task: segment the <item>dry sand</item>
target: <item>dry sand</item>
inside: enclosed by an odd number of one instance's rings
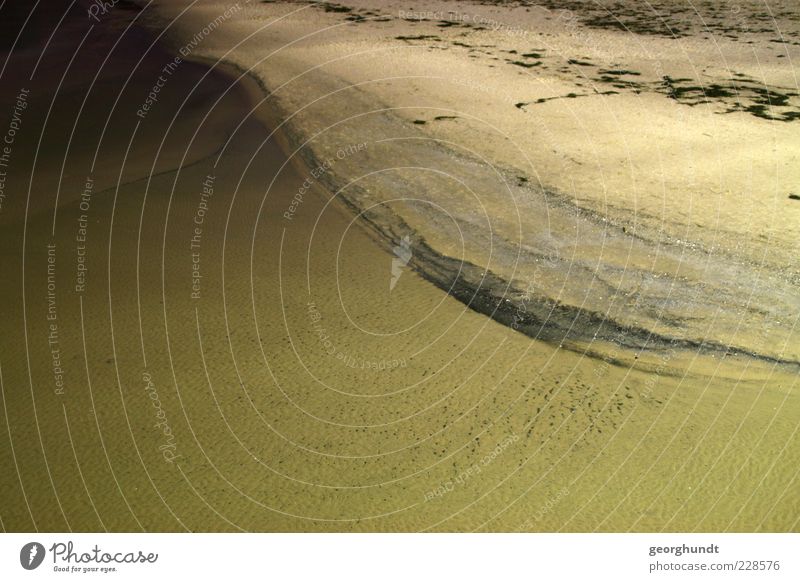
[[[398,8],[274,3],[242,6],[204,35],[227,5],[202,2],[167,27],[173,53],[201,34],[191,56],[214,64],[212,74],[201,64],[184,61],[144,120],[135,115],[171,55],[158,46],[136,65],[150,41],[137,31],[124,58],[114,59],[78,122],[54,217],[55,193],[74,117],[61,107],[80,102],[110,39],[93,39],[49,121],[27,205],[27,183],[57,74],[38,82],[14,156],[13,196],[1,214],[3,315],[0,516],[5,530],[469,531],[796,530],[800,511],[797,487],[796,287],[791,203],[781,194],[796,167],[775,165],[797,154],[792,122],[770,122],[745,112],[718,115],[648,92],[558,100],[517,108],[512,104],[571,91],[583,69],[552,66],[542,80],[501,51],[545,49],[552,59],[591,58],[601,67],[653,64],[650,55],[629,50],[636,42],[666,59],[685,43],[695,43],[693,57],[672,58],[670,75],[704,55],[698,34],[676,40],[580,27],[577,37],[533,9],[457,4],[459,11],[507,22],[527,33],[398,20]],[[761,194],[729,180],[752,209],[743,216],[701,194],[716,174],[693,149],[695,186],[687,189],[681,157],[706,126],[717,148],[746,136],[753,145],[714,167],[741,169],[743,159],[772,162],[747,173]],[[81,197],[96,149],[86,289],[76,293],[76,239]],[[58,344],[65,380],[63,394],[54,386],[52,344],[48,344],[48,247],[55,242]],[[185,4],[164,1],[140,17],[158,31]],[[75,36],[42,65],[63,73]],[[591,37],[631,59],[575,50]],[[220,58],[253,74],[233,83],[238,73],[214,63]],[[791,83],[777,60],[770,83]],[[112,130],[97,147],[102,126],[113,107]],[[30,71],[33,52],[14,61],[19,71]],[[114,106],[117,95],[133,67],[139,70]],[[773,236],[768,247],[758,241],[762,227]],[[397,40],[422,34],[448,40]],[[779,212],[763,210],[765,200],[782,205]],[[713,344],[736,346],[724,356]],[[423,10],[456,9],[453,2]]]

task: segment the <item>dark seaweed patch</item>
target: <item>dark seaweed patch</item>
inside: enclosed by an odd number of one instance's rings
[[[440,37],[433,35],[421,35],[405,36],[401,35],[394,38],[397,40],[407,41],[418,40],[433,40],[440,41],[441,39]]]
[[[690,83],[690,79],[673,79],[668,76],[663,77],[662,82],[655,90],[684,105],[693,106],[701,104],[723,104],[727,108],[719,113],[747,112],[756,117],[767,120],[789,122],[800,119],[800,110],[792,104],[791,99],[800,96],[795,92],[782,90],[778,88],[765,86],[756,80],[747,78],[743,75],[737,73],[737,78],[733,78],[726,83],[713,83],[703,86]]]
[[[719,84],[710,84],[706,86],[686,85],[679,84],[685,79],[673,79],[668,76],[664,76],[662,85],[664,93],[670,98],[678,101],[686,105],[693,106],[703,103],[709,103],[711,98],[728,98],[736,96],[736,90],[729,87],[725,87]]]
[[[529,63],[521,61],[510,61],[510,64],[526,68],[530,68],[538,66],[542,64],[542,62],[541,61],[537,61],[532,63]]]
[[[533,104],[540,104],[561,99],[574,99],[580,97],[587,97],[591,94],[580,93],[571,93],[559,96],[544,98],[539,98],[531,102],[524,102],[516,103],[515,107],[522,110],[527,106]],[[616,93],[617,92],[596,92],[596,94],[601,95]]]
[[[641,84],[628,79],[620,78],[626,76],[638,76],[641,74],[635,71],[619,70],[600,70],[601,76],[592,80],[597,82],[610,84],[617,89],[631,89],[638,94],[645,86]]]
[[[672,39],[685,37],[694,34],[703,35],[707,38],[716,35],[738,42],[753,43],[742,38],[742,33],[781,34],[784,38],[795,37],[799,34],[783,25],[779,32],[775,23],[800,22],[800,16],[795,9],[783,10],[773,6],[771,13],[758,8],[761,2],[737,3],[726,2],[729,6],[723,6],[721,0],[708,0],[696,3],[676,2],[672,0],[651,0],[647,2],[622,2],[618,0],[601,1],[571,0],[522,0],[521,5],[532,3],[550,9],[556,13],[563,12],[569,14],[569,18],[565,19],[567,27],[579,23],[586,27],[620,31],[626,34],[658,36]],[[773,39],[773,43],[782,43],[784,39]],[[488,0],[490,4],[499,3]]]
[[[616,69],[618,70],[600,70],[599,73],[604,75],[623,76],[639,76],[642,74],[635,71]]]
[[[588,18],[582,21],[584,25],[591,28],[608,29],[643,35],[660,36],[675,38],[686,36],[688,34],[677,27],[677,23],[669,15],[665,18],[650,14],[638,12],[618,10],[612,15],[604,14]]]
[[[731,113],[737,111],[744,111],[750,113],[756,117],[771,121],[776,121],[789,122],[800,119],[800,111],[791,111],[782,113],[774,114],[768,106],[759,104],[755,104],[745,107],[739,107],[731,108],[723,113]]]
[[[320,6],[322,6],[325,12],[342,13],[347,13],[352,11],[352,8],[336,4],[328,3],[321,3]]]

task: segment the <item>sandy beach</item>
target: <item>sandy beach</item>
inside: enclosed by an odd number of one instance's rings
[[[87,8],[36,20],[3,71],[0,132],[17,123],[0,212],[2,326],[0,443],[0,525],[8,531],[797,531],[799,313],[800,173],[800,100],[793,62],[800,57],[800,20],[791,3],[746,3],[692,11],[683,3],[553,3],[218,2],[162,0],[142,9],[126,1],[88,19]]]

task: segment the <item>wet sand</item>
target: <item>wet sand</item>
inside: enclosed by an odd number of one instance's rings
[[[530,295],[505,323],[485,316],[468,294],[475,280],[441,291],[467,252],[458,241],[458,207],[424,238],[396,215],[414,206],[387,202],[393,191],[382,192],[365,212],[340,188],[363,180],[383,168],[399,189],[408,177],[380,140],[415,136],[375,133],[372,124],[353,125],[333,142],[297,150],[298,133],[255,78],[209,60],[182,62],[145,118],[135,114],[174,53],[157,44],[137,67],[151,39],[139,29],[102,75],[73,133],[68,103],[79,103],[99,63],[90,60],[120,36],[93,39],[48,120],[28,200],[26,188],[57,74],[33,84],[8,183],[15,193],[2,213],[2,404],[2,525],[5,530],[216,531],[456,531],[797,530],[797,376],[790,366],[731,352],[728,356],[671,342],[651,348],[579,338],[562,347],[556,335],[537,340],[516,330],[542,306]],[[85,286],[77,291],[78,232],[87,223]],[[53,348],[63,371],[63,390],[55,384]],[[224,42],[222,27],[203,42]],[[489,207],[487,221],[502,221],[501,213]],[[129,69],[137,70],[117,102]],[[62,73],[65,61],[42,62]],[[173,49],[192,35],[170,38]],[[98,139],[111,110],[110,131]],[[132,16],[118,16],[122,30]],[[18,72],[32,63],[20,57]]]

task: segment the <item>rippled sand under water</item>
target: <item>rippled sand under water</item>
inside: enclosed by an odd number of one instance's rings
[[[422,275],[416,246],[379,237],[379,229],[323,186],[338,164],[358,166],[365,139],[340,144],[328,169],[310,166],[283,132],[271,133],[275,112],[268,101],[246,115],[264,97],[250,78],[233,84],[234,71],[213,72],[189,62],[166,96],[139,124],[135,113],[168,53],[155,50],[116,106],[115,129],[103,139],[88,212],[79,205],[102,124],[79,125],[75,142],[89,146],[70,157],[53,231],[54,194],[71,119],[53,119],[67,128],[54,134],[38,163],[28,205],[25,189],[38,135],[33,130],[15,151],[15,200],[2,212],[2,404],[2,525],[12,531],[52,530],[457,531],[796,530],[799,512],[796,369],[750,357],[665,346],[642,350],[602,341],[540,342],[471,309]],[[54,244],[59,359],[66,380],[62,395],[55,392],[48,296],[48,244]],[[84,213],[90,213],[86,288],[76,293],[76,229]],[[105,119],[124,80],[117,78],[100,87],[90,120]],[[26,127],[40,129],[49,102],[33,93]],[[184,97],[193,92],[194,102],[167,131]]]

